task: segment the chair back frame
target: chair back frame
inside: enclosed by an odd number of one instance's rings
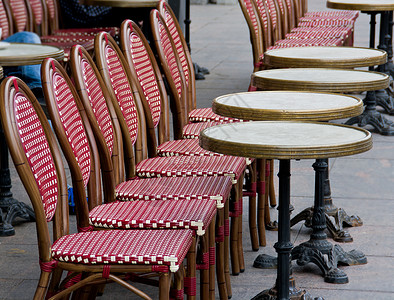
[[[188,123],[187,100],[187,88],[185,79],[180,60],[174,43],[170,37],[170,33],[163,18],[157,9],[152,9],[150,16],[152,33],[154,40],[155,49],[159,60],[162,71],[167,81],[168,89],[170,96],[170,103],[173,119],[174,139],[182,139],[182,128]]]
[[[149,134],[154,136],[150,139],[155,141],[157,145],[149,144],[149,147],[155,146],[155,157],[156,155],[156,146],[164,143],[170,140],[170,114],[167,94],[164,83],[163,78],[156,60],[147,40],[137,24],[130,20],[124,20],[121,26],[121,47],[124,55],[129,65],[132,76],[137,79],[137,87],[141,96],[146,118],[152,124],[156,127],[156,132],[150,128]],[[157,107],[157,103],[153,104],[147,101],[159,101],[161,106]]]

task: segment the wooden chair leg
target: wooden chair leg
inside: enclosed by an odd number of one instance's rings
[[[200,245],[201,247],[201,251],[206,257],[203,259],[206,260],[203,264],[204,264],[200,270],[200,291],[201,299],[208,299],[210,294],[210,290],[211,284],[210,285],[209,254],[209,232],[208,229],[204,236],[201,237],[201,241]]]
[[[269,160],[270,165],[269,180],[269,193],[270,203],[271,207],[275,207],[277,205],[275,193],[274,178],[274,162],[273,160]]]
[[[249,173],[250,179],[250,189],[251,189],[249,197],[249,229],[251,240],[252,250],[254,251],[258,251],[259,247],[259,240],[257,228],[257,214],[256,191],[257,176],[256,171],[256,160],[254,160],[252,164],[249,167],[250,175]]]
[[[230,255],[229,251],[230,247],[229,234],[230,236],[229,229],[229,201],[227,201],[224,207],[224,257],[225,275],[228,298],[232,296],[231,282],[230,273],[230,268],[229,264],[230,260]]]
[[[224,240],[220,239],[216,240],[216,244],[217,242],[216,251],[217,255],[216,256],[216,266],[217,282],[219,293],[220,299],[228,299],[225,270],[225,253],[224,244],[225,246]],[[218,210],[216,226],[224,226],[224,218],[225,212],[224,214],[225,208]],[[227,262],[227,266],[228,268],[228,264]],[[226,271],[229,272],[229,270]],[[228,261],[228,256],[227,259]]]
[[[266,193],[265,189],[266,185],[265,181],[266,165],[265,159],[258,159],[257,162],[257,180],[258,186],[258,214],[257,218],[258,230],[260,246],[266,246],[266,242],[265,221],[265,209]]]
[[[235,216],[231,217],[230,239],[230,251],[231,257],[232,275],[236,276],[239,275],[240,271],[239,259],[238,244],[238,230],[239,218]],[[232,196],[231,196],[234,201],[234,206],[237,207],[239,198],[238,197],[238,185],[236,185],[235,188],[233,186]],[[237,214],[237,212],[234,213]]]
[[[184,268],[182,265],[179,270],[174,275],[174,284],[175,296],[175,300],[183,300],[184,298]]]
[[[196,299],[196,258],[196,240],[197,239],[193,238],[193,241],[187,255],[187,264],[186,275],[184,279],[184,282],[185,292],[187,295],[187,299],[192,300]]]
[[[170,273],[161,273],[159,276],[159,300],[169,300],[170,298],[170,282],[171,284],[170,277]]]
[[[215,250],[215,220],[212,220],[211,224],[209,226],[208,231],[206,234],[208,235],[209,253],[209,299],[214,300],[215,298],[215,267],[216,263]],[[224,274],[224,268],[223,270],[223,276]]]
[[[35,293],[34,298],[35,300],[39,300],[44,299],[46,294],[49,283],[50,275],[52,273],[48,272],[41,271],[40,277],[39,280]]]
[[[243,227],[243,221],[242,223],[243,218],[242,213],[243,215],[243,200],[242,196],[243,188],[243,179],[242,177],[242,181],[240,177],[238,191],[238,217],[237,215],[238,221],[238,249],[239,261],[240,271],[242,274],[245,270],[245,266],[243,248],[243,233],[242,235]]]

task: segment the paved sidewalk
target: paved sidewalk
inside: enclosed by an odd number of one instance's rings
[[[367,254],[368,264],[360,266],[340,267],[348,274],[349,284],[337,285],[325,283],[318,268],[311,264],[300,268],[293,262],[295,279],[298,287],[309,291],[314,297],[321,296],[326,300],[351,299],[394,299],[394,219],[391,214],[394,209],[394,137],[390,137],[373,134],[374,146],[372,150],[364,154],[330,160],[330,170],[332,193],[335,205],[343,208],[350,214],[360,215],[365,224],[361,227],[348,229],[354,239],[354,243],[341,245],[346,251],[357,249]],[[209,107],[213,98],[225,94],[244,91],[248,88],[252,67],[252,54],[247,25],[238,5],[192,5],[191,10],[191,44],[193,60],[201,66],[209,68],[211,74],[206,76],[206,80],[197,82],[198,107]],[[20,223],[15,226],[16,235],[11,237],[0,237],[0,299],[31,299],[38,281],[39,273],[35,227],[35,223]],[[267,232],[268,245],[255,252],[251,250],[247,221],[247,206],[244,200],[244,244],[246,271],[238,276],[232,276],[233,299],[250,299],[262,290],[273,286],[277,270],[259,270],[252,267],[256,255],[263,253],[275,255],[273,245],[277,239],[277,232]],[[291,194],[295,209],[294,214],[313,204],[314,178],[312,160],[292,161]],[[368,47],[369,29],[369,16],[360,14],[355,31],[355,46]],[[137,299],[124,289],[116,285],[110,285],[100,299]],[[12,165],[12,191],[17,199],[30,203]],[[292,242],[298,244],[308,239],[311,230],[299,224],[292,229]],[[309,10],[325,10],[325,0],[309,0]],[[150,289],[142,286],[154,299],[158,298],[156,289]],[[276,220],[276,209],[271,209],[271,218]],[[384,115],[393,121],[393,117]]]

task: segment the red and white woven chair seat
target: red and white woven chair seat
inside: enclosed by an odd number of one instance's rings
[[[354,23],[356,19],[354,16],[343,16],[337,17],[339,16],[331,16],[327,15],[323,16],[315,15],[310,15],[308,16],[300,17],[299,22],[309,21],[320,20],[337,20],[353,22]]]
[[[135,228],[146,229],[154,229],[158,228],[167,229],[191,229],[196,231],[197,235],[202,236],[216,213],[216,202],[212,200],[170,200],[168,201],[139,201],[117,202],[100,205],[94,208],[89,214],[89,220],[90,224],[96,227],[116,229],[131,229]]]
[[[177,156],[181,155],[190,156],[223,156],[223,154],[213,152],[203,149],[199,144],[198,139],[184,139],[180,140],[174,140],[166,142],[162,144],[157,147],[157,152],[159,156]]]
[[[67,62],[68,61],[70,57],[70,54],[71,48],[77,43],[73,42],[42,42],[42,44],[58,47],[64,50],[64,57],[63,61]],[[94,39],[79,44],[82,46],[88,51],[92,51],[94,48]]]
[[[308,38],[304,39],[287,39],[279,40],[275,42],[275,45],[279,46],[288,45],[293,45],[298,47],[307,46],[339,46],[343,45],[344,41],[343,39],[339,38],[330,38],[326,39],[322,38]]]
[[[304,17],[317,16],[323,17],[323,18],[327,16],[329,17],[333,17],[342,18],[340,17],[350,18],[354,20],[358,19],[359,13],[358,11],[350,11],[340,10],[338,11],[309,11],[304,14]]]
[[[343,27],[326,27],[314,28],[302,27],[301,30],[292,31],[285,36],[286,39],[293,39],[316,38],[338,38],[345,39],[351,34],[352,30],[351,28],[347,29]]]
[[[326,20],[322,19],[324,20],[307,20],[298,23],[297,27],[336,27],[340,26],[341,27],[352,26],[354,25],[354,21],[340,20]]]
[[[157,157],[144,160],[137,164],[136,169],[137,176],[142,177],[177,177],[200,176],[228,176],[232,178],[234,185],[246,168],[246,162],[245,158],[239,157],[217,156],[176,156],[174,157]]]
[[[192,122],[206,122],[210,121],[223,122],[237,122],[241,120],[237,119],[228,117],[224,117],[216,114],[212,111],[212,108],[199,108],[193,110],[189,112],[189,121]]]
[[[192,123],[188,124],[183,127],[182,136],[185,139],[196,139],[198,138],[201,131],[206,128],[222,124],[222,122],[202,122],[198,123]]]
[[[65,29],[59,29],[53,32],[52,35],[55,36],[78,36],[83,37],[92,36],[94,37],[98,33],[102,31],[108,32],[111,36],[115,36],[119,35],[120,31],[121,30],[117,27],[99,27],[95,28],[83,28],[77,29],[79,28]]]
[[[229,197],[232,186],[232,179],[226,176],[210,177],[198,176],[200,177],[166,177],[143,179],[145,178],[138,178],[121,183],[116,188],[116,199],[126,201],[151,200],[149,201],[162,200],[164,201],[169,200],[215,200],[218,209],[223,208],[225,203]]]
[[[66,235],[55,241],[52,247],[52,255],[53,259],[63,262],[75,263],[91,265],[94,264],[124,264],[122,265],[140,264],[167,265],[172,272],[176,272],[184,259],[192,243],[193,230],[109,230],[95,231]]]
[[[45,36],[41,37],[41,42],[44,43],[51,43],[49,42],[58,43],[71,43],[78,44],[87,42],[94,41],[94,36],[90,36],[68,35],[58,35],[60,36],[54,35],[47,35],[49,36]]]

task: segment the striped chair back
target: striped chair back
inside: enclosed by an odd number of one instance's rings
[[[254,71],[258,71],[261,65],[259,57],[263,53],[262,30],[257,11],[255,6],[252,0],[237,0],[240,6],[244,16],[249,28],[250,38],[252,46],[254,66]]]
[[[51,220],[53,227],[53,238],[57,239],[68,232],[68,210],[66,177],[61,155],[56,143],[56,140],[46,117],[34,95],[23,81],[18,78],[10,76],[2,81],[1,88],[0,107],[2,123],[6,139],[15,167],[28,194],[34,208],[39,246],[39,256],[41,262],[46,262],[51,256],[51,237],[49,228]]]
[[[129,65],[132,74],[139,84],[137,87],[141,87],[140,93],[144,107],[144,111],[149,112],[145,115],[147,120],[152,119],[147,123],[151,123],[156,130],[158,139],[157,144],[162,144],[170,139],[170,132],[169,128],[170,124],[169,118],[168,99],[163,80],[158,66],[156,60],[147,40],[137,24],[130,20],[126,20],[122,23],[121,30],[121,44],[123,53]]]
[[[0,5],[0,27],[2,30],[2,37],[0,38],[4,39],[8,37],[14,33],[14,29],[13,24],[11,10],[9,6],[9,3],[1,0]]]
[[[187,88],[185,79],[181,64],[174,44],[172,40],[168,29],[163,18],[160,14],[158,10],[151,10],[151,23],[152,33],[154,37],[155,45],[159,60],[168,84],[170,93],[171,105],[174,109],[172,109],[174,125],[174,135],[175,139],[182,139],[182,128],[188,123],[187,100]]]
[[[118,184],[124,181],[123,146],[120,129],[110,96],[94,63],[92,58],[83,46],[79,45],[75,45],[71,51],[70,63],[73,80],[81,101],[84,107],[93,131],[97,145],[101,153],[108,153],[112,160],[112,164],[114,168],[115,184]],[[102,167],[107,164],[102,162]]]
[[[262,29],[262,35],[263,51],[264,53],[266,49],[274,44],[273,33],[273,29],[272,19],[271,21],[269,10],[265,1],[266,0],[253,0],[254,4],[257,9],[257,11]],[[275,26],[277,25],[275,22]]]
[[[113,38],[105,32],[100,32],[95,39],[95,48],[96,64],[114,102],[113,104],[119,120],[122,129],[125,152],[126,168],[126,174],[127,178],[132,178],[135,174],[134,168],[129,167],[132,161],[139,162],[148,157],[147,148],[147,137],[146,120],[143,107],[139,97],[138,90],[130,72],[127,62]]]
[[[185,76],[186,84],[188,88],[188,112],[196,108],[196,101],[195,78],[194,68],[193,64],[189,49],[182,31],[177,19],[174,13],[169,5],[165,0],[161,0],[158,5],[158,9],[164,20],[169,30],[170,36],[173,41],[180,60],[181,65]]]
[[[15,32],[26,31],[33,31],[32,13],[30,9],[30,8],[25,1],[26,0],[8,0],[10,5],[12,13]]]
[[[34,33],[35,31],[38,35],[43,36],[48,34],[47,15],[47,8],[45,3],[41,0],[26,0],[28,6],[29,5],[30,6],[32,14],[33,20],[33,25]]]
[[[73,84],[62,66],[58,62],[53,59],[47,59],[43,61],[41,69],[43,81],[43,89],[50,117],[56,134],[70,168],[72,176],[74,195],[74,199],[76,203],[77,219],[78,228],[82,230],[89,227],[88,218],[88,212],[101,201],[101,189],[99,169],[99,160],[100,160],[92,131],[87,120],[85,112]],[[89,201],[89,209],[86,200],[87,196]],[[100,152],[100,156],[106,154]],[[87,195],[84,193],[87,189]]]

